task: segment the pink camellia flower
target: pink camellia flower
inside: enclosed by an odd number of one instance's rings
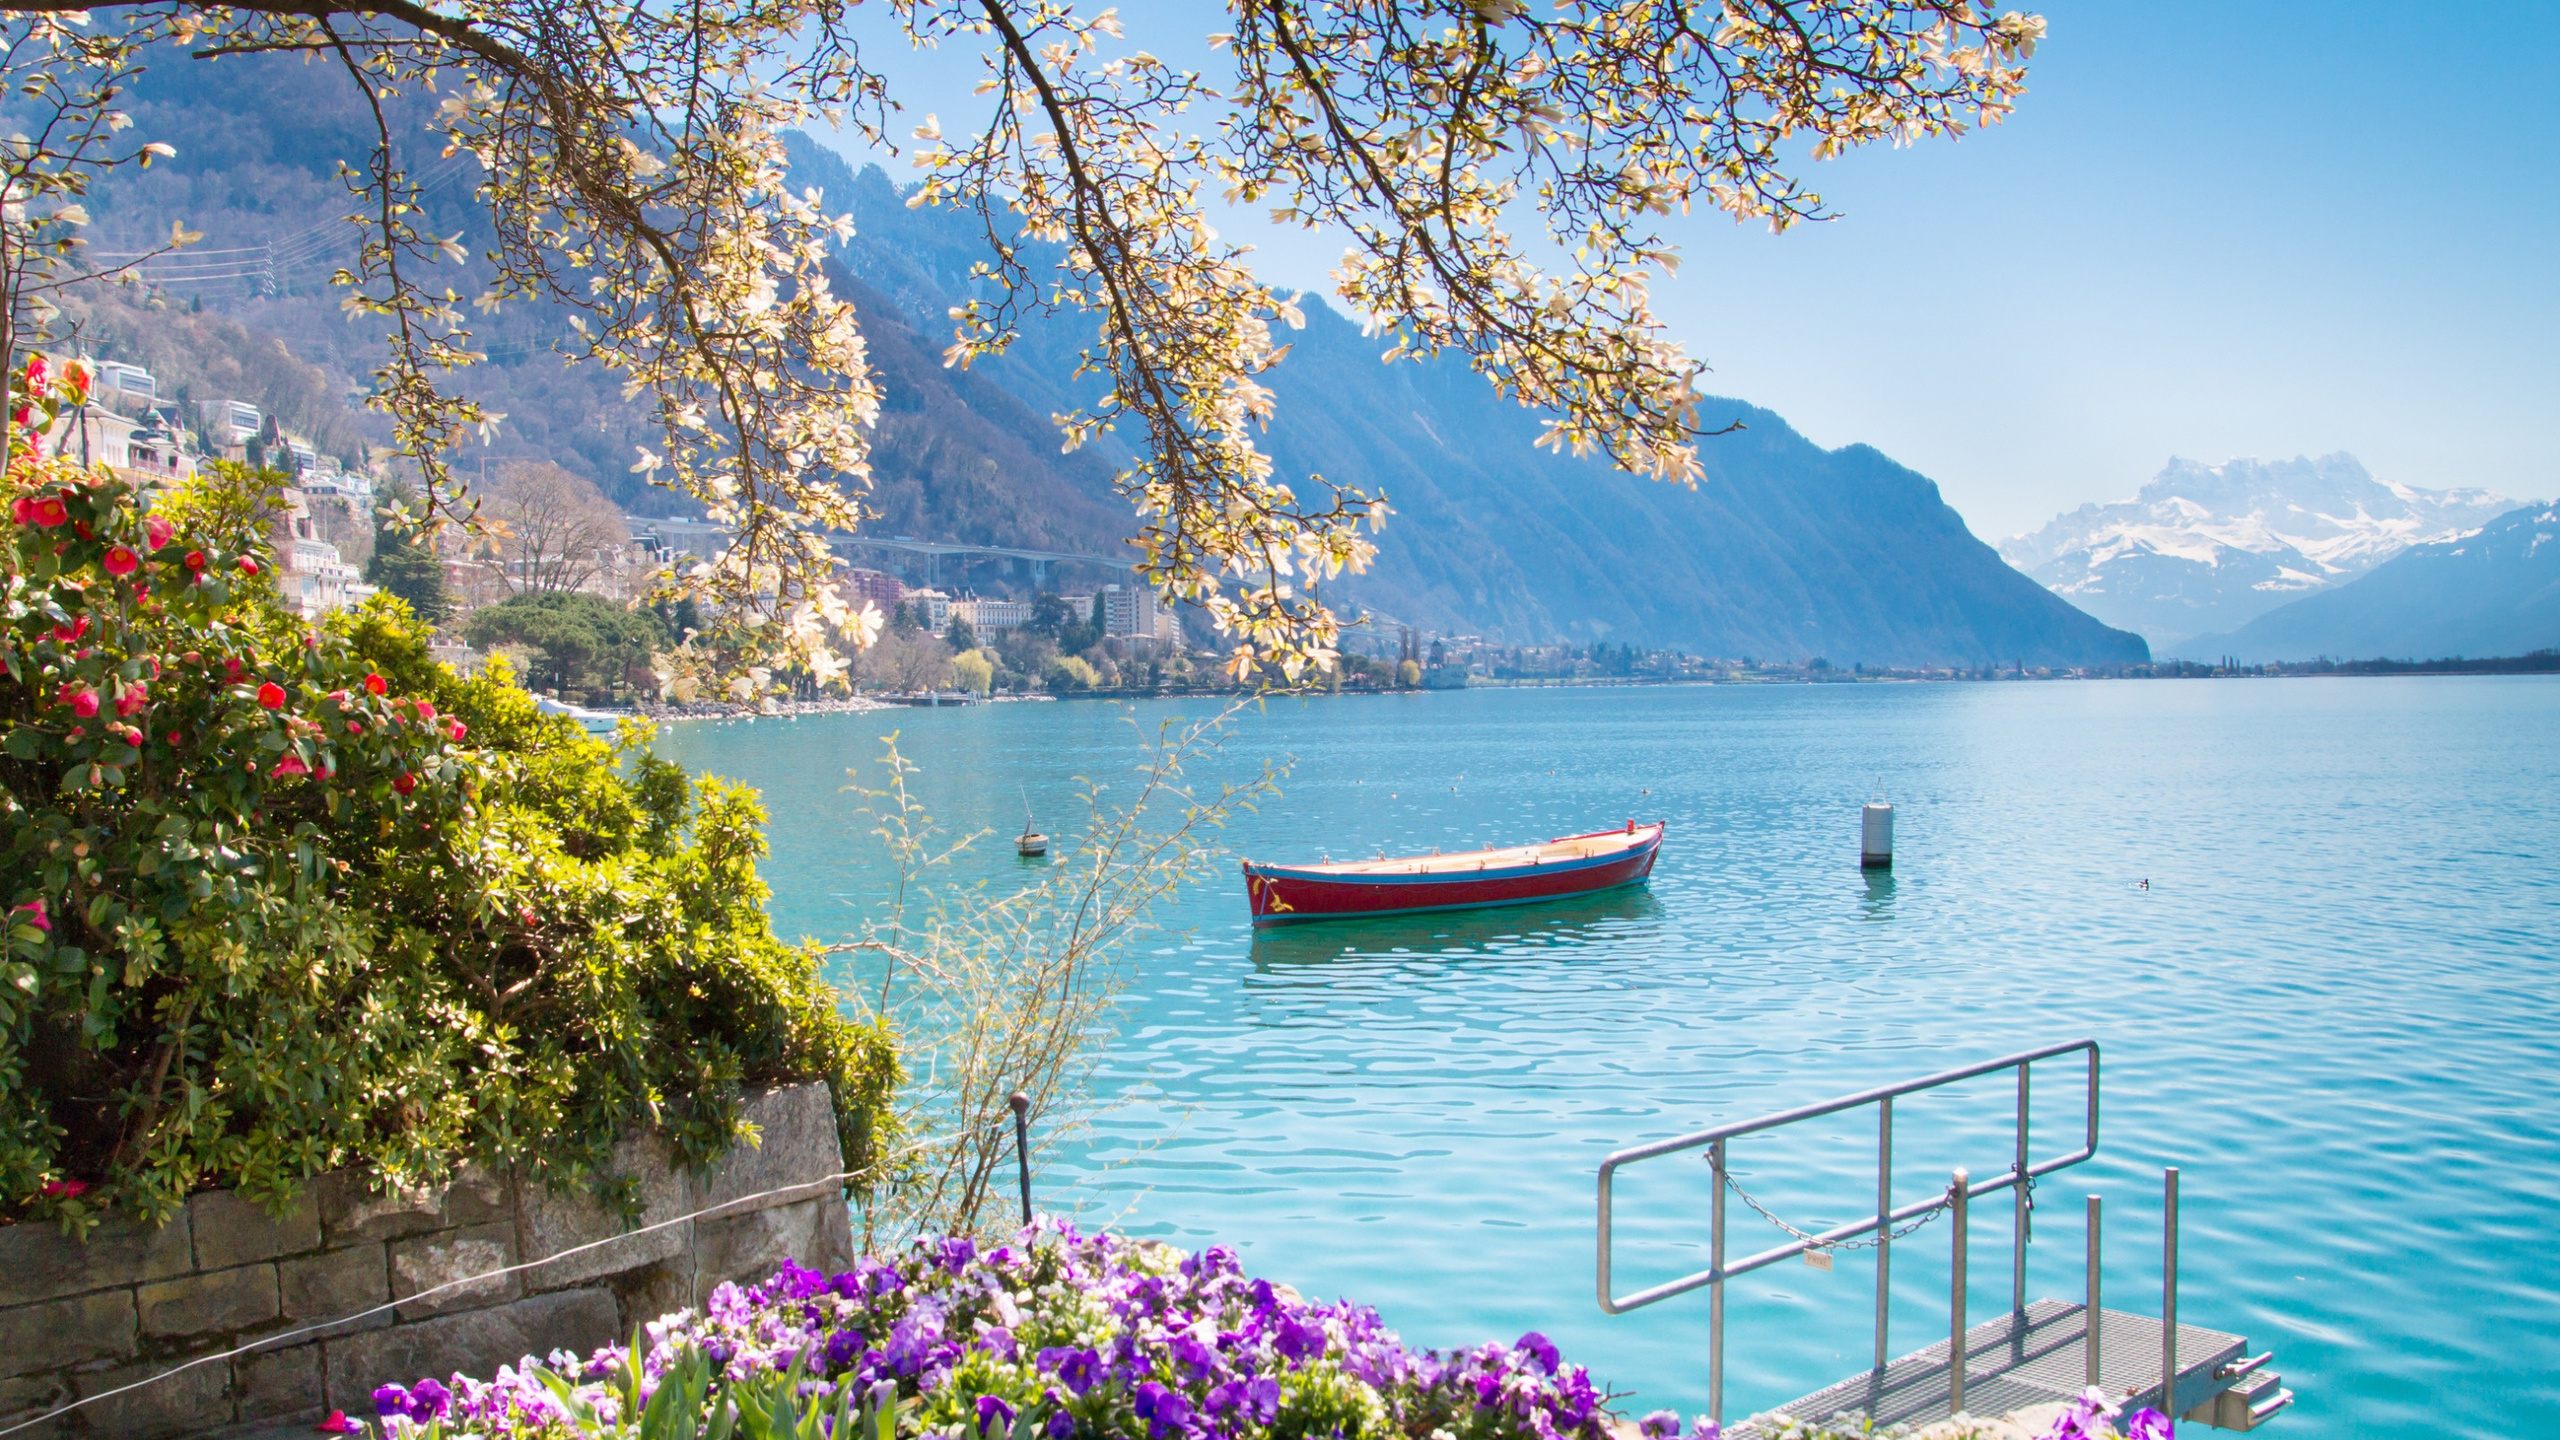
[[[109,549],[102,563],[109,574],[119,577],[130,575],[140,567],[140,559],[134,551],[127,547],[119,545]]]
[[[91,372],[88,366],[80,361],[74,360],[65,367],[65,378],[71,386],[76,397],[84,399],[89,395],[91,387]]]
[[[169,731],[166,738],[169,745],[174,747],[183,744],[182,732],[175,730]]]
[[[59,496],[43,496],[34,500],[32,507],[33,522],[40,528],[54,528],[65,524],[69,518],[67,508]]]
[[[155,552],[167,547],[174,537],[175,526],[164,517],[153,516],[146,519],[146,541],[148,549]]]
[[[417,715],[420,720],[431,720],[437,715],[436,707],[430,702],[422,699],[415,702]]]
[[[11,518],[14,523],[25,525],[32,523],[34,501],[32,497],[22,495],[14,498],[11,503]]]
[[[71,625],[53,627],[51,633],[56,641],[65,644],[75,643],[85,635],[90,626],[90,617],[83,615],[76,618]]]
[[[117,714],[121,717],[129,716],[145,707],[148,702],[147,685],[137,682],[127,687],[118,697],[115,706]]]
[[[364,732],[361,722],[352,719],[346,722],[346,730],[349,735],[360,735]]]
[[[12,915],[23,913],[27,916],[27,923],[37,930],[49,932],[51,928],[45,899],[40,898],[14,907]]]
[[[334,704],[342,708],[346,706],[350,698],[350,692],[344,688],[340,688],[329,693],[327,698]]]
[[[449,721],[448,734],[452,741],[459,742],[464,739],[468,728],[458,720]]]
[[[369,694],[379,697],[387,693],[387,682],[377,673],[369,673],[362,684]]]
[[[185,556],[183,562],[186,568],[192,571],[201,571],[205,568],[207,560],[203,550],[190,550]]]
[[[265,682],[257,692],[257,701],[263,707],[271,711],[280,710],[286,702],[286,695],[282,688],[274,682]]]
[[[396,793],[405,796],[413,792],[417,784],[417,780],[414,774],[404,773],[392,779],[391,784]]]
[[[31,393],[40,393],[45,387],[49,374],[47,362],[41,354],[30,358],[25,374],[26,388]]]
[[[93,718],[98,714],[100,707],[100,698],[95,690],[87,687],[74,687],[65,685],[57,697],[67,703],[76,715],[83,719]]]
[[[244,573],[253,575],[259,572],[259,565],[253,556],[243,555],[237,559],[237,566]]]
[[[242,661],[235,657],[225,657],[223,662],[228,680],[237,682],[245,668]]]
[[[298,757],[289,753],[280,759],[270,773],[270,778],[282,778],[290,776],[303,776],[311,773],[309,766]]]
[[[75,1179],[47,1181],[40,1186],[40,1193],[46,1198],[60,1200],[75,1199],[89,1188],[88,1183]]]

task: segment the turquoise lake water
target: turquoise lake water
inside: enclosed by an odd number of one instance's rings
[[[1164,917],[1180,932],[1148,943],[1102,1079],[1115,1104],[1080,1151],[1038,1176],[1043,1205],[1186,1245],[1235,1244],[1254,1272],[1373,1304],[1412,1342],[1446,1345],[1545,1330],[1637,1408],[1705,1409],[1704,1293],[1612,1319],[1593,1301],[1595,1168],[1609,1150],[2047,1043],[2093,1036],[2105,1046],[2104,1139],[2097,1159],[2043,1183],[2030,1296],[2079,1296],[2083,1194],[2105,1195],[2108,1301],[2157,1313],[2161,1166],[2183,1168],[2182,1319],[2247,1335],[2301,1396],[2276,1433],[2513,1435],[2560,1427],[2560,876],[2560,680],[2430,678],[1685,688],[1456,693],[1278,702],[1238,724],[1229,765],[1294,756],[1286,792],[1228,832],[1238,854],[1288,860],[1518,841],[1661,817],[1671,828],[1650,889],[1543,907],[1253,934],[1230,863]],[[1067,829],[1074,777],[1122,774],[1137,756],[1126,710],[1068,702],[674,727],[663,753],[761,787],[773,812],[775,917],[782,933],[842,936],[877,899],[883,862],[843,784],[895,727],[939,822],[1012,834],[1025,787],[1048,829]],[[1865,1367],[1872,1342],[1872,1266],[1846,1256],[1830,1274],[1788,1263],[1733,1284],[1727,1415],[1774,1405]],[[1736,1179],[1794,1224],[1839,1223],[1873,1206],[1870,1113],[1735,1150]],[[2012,1090],[2007,1079],[1902,1105],[1896,1142],[1900,1200],[2006,1169]],[[1703,1265],[1705,1166],[1666,1160],[1620,1189],[1622,1288]],[[1944,1221],[1895,1248],[1895,1353],[1944,1335],[1949,1275]],[[1970,1271],[1975,1318],[1996,1314],[2010,1291],[2004,1196],[1976,1208]],[[1858,804],[1879,789],[1898,807],[1897,866],[1887,878],[1857,868]],[[2067,1148],[2080,1118],[2076,1077],[2038,1072],[2038,1155]],[[1782,1238],[1738,1204],[1728,1223],[1737,1255]],[[999,843],[961,871],[1001,883],[1021,864]],[[1207,706],[1140,705],[1141,723]]]

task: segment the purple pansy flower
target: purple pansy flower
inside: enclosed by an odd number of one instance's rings
[[[1010,1435],[1012,1425],[1017,1413],[1014,1407],[998,1397],[986,1395],[976,1399],[977,1433],[986,1440],[1003,1440]]]
[[[1081,1397],[1090,1391],[1102,1378],[1103,1364],[1101,1355],[1091,1349],[1072,1350],[1050,1347],[1039,1352],[1036,1358],[1038,1369],[1055,1374],[1074,1396]]]
[[[1183,1395],[1151,1379],[1137,1386],[1132,1396],[1137,1416],[1148,1422],[1151,1440],[1166,1440],[1185,1431],[1192,1417],[1191,1405]]]
[[[2135,1413],[2125,1429],[2126,1440],[2168,1440],[2172,1432],[2170,1422],[2165,1414],[2156,1409],[2145,1409]]]

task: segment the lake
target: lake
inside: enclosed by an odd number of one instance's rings
[[[1449,1345],[1544,1331],[1641,1410],[1706,1408],[1704,1292],[1612,1319],[1593,1301],[1594,1174],[1609,1150],[2053,1042],[2095,1036],[2106,1052],[2099,1156],[2042,1182],[2029,1295],[2079,1297],[2083,1194],[2104,1194],[2108,1303],[2158,1313],[2162,1165],[2183,1167],[2182,1320],[2247,1335],[2300,1395],[2286,1433],[2508,1435],[2560,1411],[2560,876],[2560,682],[2539,677],[1703,687],[1459,692],[1275,702],[1239,720],[1223,769],[1294,756],[1284,794],[1227,832],[1236,853],[1278,860],[1474,847],[1664,818],[1670,830],[1649,890],[1525,909],[1253,933],[1230,861],[1165,915],[1177,933],[1150,939],[1102,1077],[1113,1104],[1087,1143],[1037,1176],[1043,1205],[1183,1245],[1234,1244],[1252,1272],[1372,1304],[1413,1343]],[[1076,776],[1121,776],[1138,757],[1126,708],[1062,702],[673,727],[664,754],[760,787],[773,811],[775,923],[784,935],[842,936],[878,900],[885,864],[843,772],[877,783],[878,737],[896,728],[938,822],[1011,836],[1027,796],[1049,831],[1069,830]],[[1729,1299],[1727,1416],[1780,1403],[1865,1367],[1872,1341],[1872,1266],[1857,1254],[1826,1274],[1791,1262],[1734,1282]],[[1735,1149],[1736,1180],[1792,1224],[1838,1223],[1872,1208],[1872,1111]],[[2007,1078],[1904,1103],[1897,1121],[1898,1200],[2007,1168],[2012,1087]],[[1620,1191],[1622,1289],[1704,1264],[1706,1166],[1665,1160]],[[1895,1353],[1944,1336],[1949,1261],[1943,1220],[1895,1247]],[[1974,1318],[1995,1315],[2010,1293],[2007,1197],[1976,1207],[1970,1272]],[[2068,1071],[2037,1074],[2038,1154],[2068,1148],[2080,1091]],[[1858,805],[1875,793],[1898,807],[1897,863],[1888,876],[1858,868]],[[1739,1204],[1727,1222],[1737,1256],[1784,1238]],[[1022,864],[997,842],[959,868],[1000,885]],[[1142,724],[1211,707],[1170,701],[1136,707]]]

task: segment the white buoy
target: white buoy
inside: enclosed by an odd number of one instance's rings
[[[1892,862],[1894,811],[1891,803],[1879,801],[1865,804],[1862,814],[1862,868],[1891,868]]]

